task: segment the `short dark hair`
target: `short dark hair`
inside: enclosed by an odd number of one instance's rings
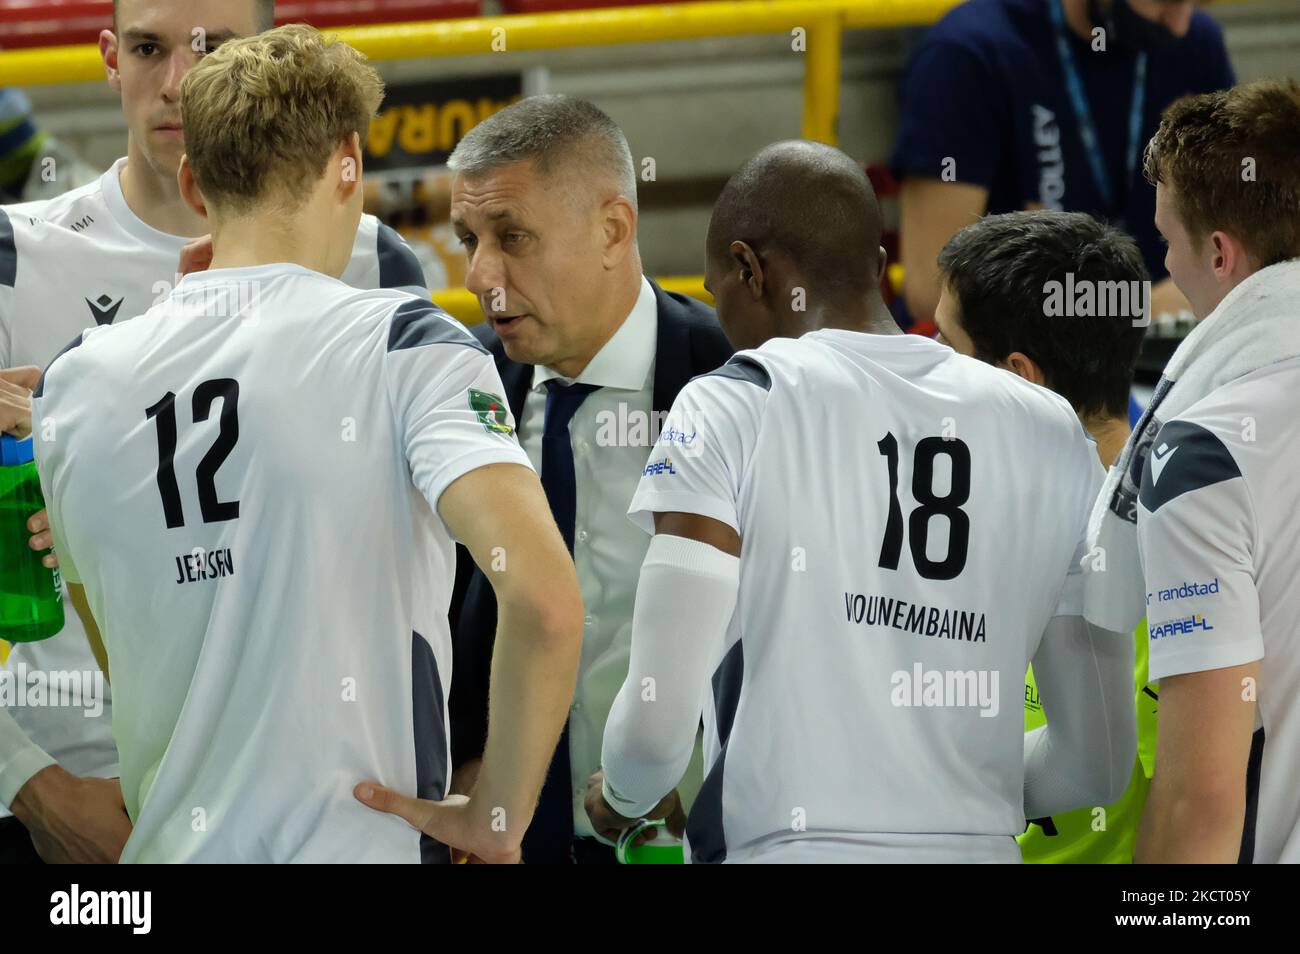
[[[860,294],[876,285],[881,243],[881,215],[872,184],[861,165],[837,148],[814,141],[788,140],[769,145],[747,160],[726,184],[714,206],[706,240],[706,254],[713,263],[727,262],[732,241],[747,242],[760,255],[777,248],[789,257],[806,283],[808,295]]]
[[[1257,260],[1261,268],[1300,256],[1300,83],[1289,79],[1258,81],[1215,92],[1181,98],[1166,108],[1159,128],[1145,150],[1144,171],[1150,183],[1165,183],[1173,187],[1175,209],[1197,246],[1212,230],[1228,230]]]
[[[1052,316],[1048,307],[1049,283],[1090,283],[1095,290],[1104,283],[1147,282],[1149,277],[1134,239],[1086,214],[1041,210],[988,216],[956,233],[939,253],[938,264],[945,284],[960,308],[962,327],[971,338],[978,359],[998,364],[1017,351],[1029,356],[1041,369],[1050,388],[1067,399],[1081,416],[1127,416],[1132,377],[1146,327],[1129,308],[1121,314],[1089,317]],[[1141,285],[1143,300],[1149,303],[1149,286]]]
[[[275,19],[275,0],[254,0],[257,15],[256,26],[258,32],[263,32],[273,28]],[[117,31],[117,17],[120,0],[113,0],[113,14],[114,30]]]

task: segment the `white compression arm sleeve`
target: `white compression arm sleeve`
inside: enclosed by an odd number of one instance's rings
[[[603,740],[604,799],[623,817],[642,817],[679,783],[691,756],[712,670],[721,657],[727,629],[736,604],[739,582],[739,559],[703,542],[670,535],[655,535],[641,568],[634,608],[629,673],[611,708]]]
[[[1122,795],[1131,776],[1136,750],[1136,728],[1133,636],[1099,629],[1078,616],[1052,618],[1032,663],[1048,723],[1024,735],[1024,797],[1026,818],[1034,819],[1082,807],[1110,805]]]
[[[48,766],[55,764],[55,760],[29,739],[5,707],[0,707],[0,803],[8,808],[19,791],[31,777]]]

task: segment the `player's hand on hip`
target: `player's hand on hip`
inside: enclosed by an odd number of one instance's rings
[[[48,863],[117,863],[132,829],[118,779],[83,778],[71,774],[56,764],[39,771],[20,789],[11,806],[13,813],[26,828],[39,855]]]
[[[32,366],[0,370],[0,430],[21,439],[28,437],[32,431],[31,408],[31,395],[41,377],[42,369]]]
[[[213,247],[211,234],[189,241],[182,249],[177,271],[182,276],[197,272],[205,271],[210,267],[213,257]]]
[[[48,510],[43,509],[28,519],[27,528],[32,535],[29,539],[29,548],[35,551],[41,551],[50,550],[42,558],[42,562],[45,567],[52,569],[59,566],[56,554],[52,550],[53,542],[48,515]]]
[[[363,782],[354,788],[354,797],[374,810],[397,815],[413,827],[451,848],[454,855],[466,855],[470,862],[505,864],[520,863],[522,832],[515,833],[507,828],[499,830],[490,811],[485,810],[464,795],[451,795],[442,801],[413,798],[398,793],[376,782]]]

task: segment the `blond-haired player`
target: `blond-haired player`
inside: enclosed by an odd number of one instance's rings
[[[517,444],[492,360],[467,331],[425,299],[394,290],[357,291],[338,281],[351,257],[362,206],[360,140],[382,97],[379,78],[354,50],[300,25],[228,42],[185,77],[181,99],[188,147],[179,182],[184,199],[213,227],[213,269],[186,277],[166,300],[136,320],[85,332],[51,364],[34,396],[34,416],[57,423],[57,441],[37,434],[37,455],[62,568],[83,585],[101,630],[114,682],[122,790],[134,825],[122,861],[438,861],[452,844],[486,860],[514,861],[572,694],[581,635],[581,605],[575,573],[527,458]],[[445,674],[451,673],[447,615],[456,537],[490,573],[502,610],[494,672],[492,730],[475,794],[413,813],[414,796],[442,800],[448,782]],[[353,788],[374,807],[403,812],[424,831],[360,804]]]

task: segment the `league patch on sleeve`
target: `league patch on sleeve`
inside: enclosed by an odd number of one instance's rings
[[[514,432],[509,422],[507,405],[504,398],[486,392],[471,388],[468,393],[470,406],[485,429],[491,433],[510,434]]]

